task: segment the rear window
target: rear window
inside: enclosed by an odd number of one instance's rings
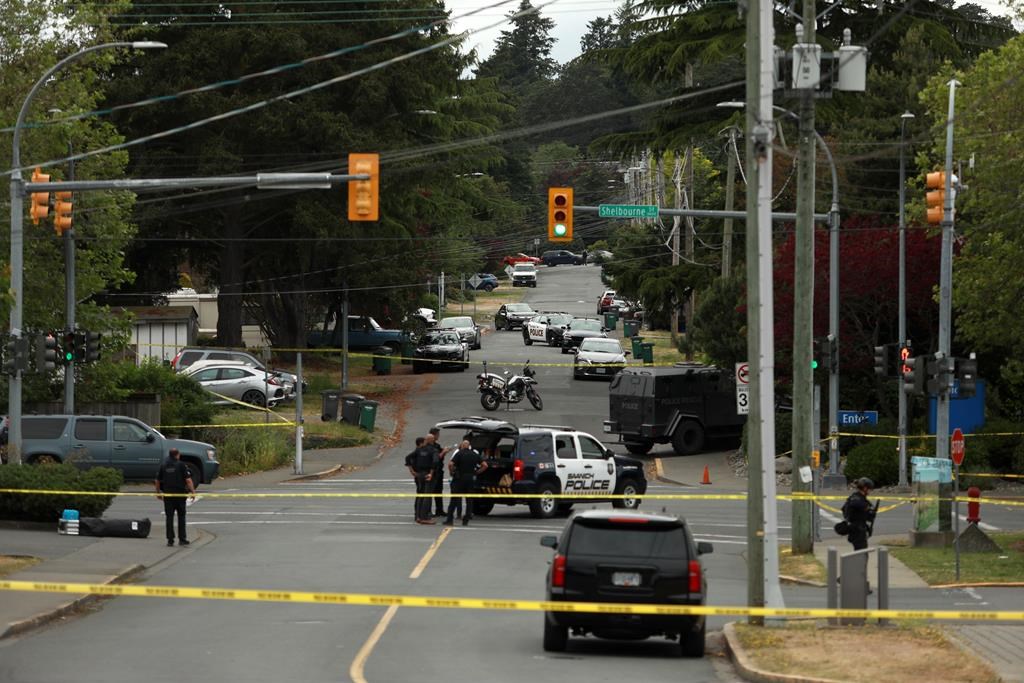
[[[577,523],[571,533],[567,553],[584,555],[621,556],[636,558],[650,558],[686,560],[688,555],[685,534],[682,527],[648,526],[642,523],[625,523],[612,526],[591,526]]]
[[[189,351],[183,353],[179,359],[177,364],[179,368],[184,368],[189,366],[201,358],[204,352],[199,351]]]
[[[107,421],[104,419],[80,419],[76,422],[75,429],[75,439],[91,441],[107,441]]]
[[[519,439],[516,455],[523,460],[547,462],[553,460],[552,441],[552,435],[548,433],[534,434],[522,435]]]
[[[55,417],[42,417],[34,418],[26,418],[22,420],[22,435],[24,439],[52,439],[59,438],[62,434],[67,423],[67,418]]]

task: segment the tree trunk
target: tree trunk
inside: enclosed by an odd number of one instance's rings
[[[243,303],[241,294],[244,290],[244,260],[245,242],[238,239],[227,239],[221,247],[219,270],[219,294],[217,300],[218,315],[217,330],[217,338],[219,345],[227,347],[243,347],[242,333]],[[225,224],[225,237],[232,238],[242,237],[242,227],[234,217],[229,217]]]

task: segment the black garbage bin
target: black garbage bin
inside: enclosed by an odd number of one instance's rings
[[[325,422],[337,420],[339,405],[341,394],[340,390],[332,389],[321,391],[322,401],[322,409],[321,420]]]
[[[342,404],[341,411],[342,421],[354,425],[358,425],[362,401],[366,398],[358,394],[352,393],[342,396]]]
[[[379,375],[390,375],[392,366],[392,358],[391,360],[392,351],[390,347],[382,346],[377,349],[374,353],[372,361],[373,370]]]

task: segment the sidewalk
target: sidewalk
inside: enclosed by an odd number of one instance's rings
[[[664,483],[690,487],[700,487],[709,491],[738,492],[745,492],[747,488],[747,479],[737,477],[727,459],[732,450],[703,453],[687,456],[678,456],[669,445],[657,445],[647,457],[654,460],[659,472],[659,479]],[[711,483],[709,486],[701,486],[705,466],[707,466]]]

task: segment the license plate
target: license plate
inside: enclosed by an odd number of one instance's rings
[[[599,374],[604,374],[608,371],[607,370],[606,368],[595,368],[595,372]]]
[[[603,427],[603,431],[607,433],[611,433],[612,429],[610,424],[604,424]]]
[[[612,577],[612,582],[614,586],[629,587],[636,587],[641,585],[641,577],[639,572],[613,572]]]
[[[442,362],[439,360],[432,360],[432,364],[437,365],[438,365]]]

